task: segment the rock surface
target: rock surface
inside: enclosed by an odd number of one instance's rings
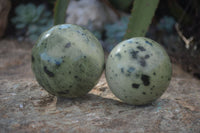
[[[108,7],[104,4],[98,0],[78,0],[80,1],[75,0],[71,0],[67,9],[66,14],[67,12],[66,23],[75,24],[83,26],[87,26],[88,28],[101,29],[105,23],[111,22],[115,22],[113,21],[117,20],[117,15]]]
[[[147,106],[133,106],[125,104],[118,100],[110,91],[107,85],[104,74],[102,77],[97,86],[84,97],[75,99],[66,99],[58,98],[48,94],[46,91],[41,88],[31,74],[30,63],[30,51],[27,47],[22,48],[23,44],[17,45],[10,47],[14,44],[10,41],[0,41],[0,57],[2,57],[0,63],[1,67],[0,72],[0,133],[9,132],[13,133],[34,132],[51,132],[60,133],[65,132],[72,133],[76,132],[91,133],[95,132],[104,133],[149,133],[200,133],[200,82],[185,73],[179,74],[177,69],[175,66],[173,77],[169,87],[162,97],[154,103]],[[11,64],[8,69],[4,68],[5,64],[8,60],[9,54],[14,59],[9,61],[16,61],[21,59],[22,64]],[[26,73],[10,73],[8,72],[14,69],[10,69],[15,67],[15,71],[21,71],[22,67]],[[6,46],[8,49],[5,53]],[[29,52],[21,52],[23,51],[29,51]],[[6,77],[6,71],[8,74]]]

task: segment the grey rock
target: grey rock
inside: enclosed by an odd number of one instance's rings
[[[199,81],[180,78],[173,78],[169,87],[162,97],[154,103],[147,106],[132,106],[123,103],[112,94],[107,86],[104,75],[97,86],[87,95],[81,98],[73,99],[66,99],[58,98],[48,94],[47,92],[40,87],[34,79],[8,80],[0,80],[0,132],[67,132],[82,132],[86,133],[99,132],[104,132],[119,133],[124,132],[135,133],[152,132],[156,133],[160,132],[189,133],[200,132],[200,95],[199,88],[200,84]]]
[[[67,15],[66,19],[66,23],[75,24],[82,26],[87,26],[88,24],[92,25],[92,28],[96,29],[100,29],[104,26],[102,25],[109,22],[115,22],[117,19],[117,15],[107,6],[98,0],[81,0],[77,1],[75,0],[71,0],[68,7],[67,12],[66,10]]]

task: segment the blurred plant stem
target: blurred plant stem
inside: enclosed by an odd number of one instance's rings
[[[187,24],[189,23],[191,19],[190,17],[191,16],[187,14],[187,10],[192,7],[190,7],[192,3],[191,4],[191,0],[189,0],[189,1],[185,9],[181,7],[177,1],[175,0],[168,0],[168,5],[169,9],[172,14],[176,19],[177,21],[178,19],[178,23]]]
[[[54,25],[62,24],[65,23],[66,12],[68,5],[70,1],[71,0],[56,0],[55,6],[54,9]]]
[[[134,0],[133,5],[133,7],[129,21],[128,26],[126,33],[124,37],[124,39],[128,39],[134,37],[145,36],[149,26],[151,23],[153,17],[157,8],[159,1],[160,0],[150,0],[152,1],[146,0]]]

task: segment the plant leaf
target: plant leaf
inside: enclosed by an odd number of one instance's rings
[[[128,26],[124,39],[128,39],[134,37],[145,36],[148,28],[154,15],[154,14],[159,2],[159,0],[135,0],[130,19],[129,20]]]
[[[56,3],[55,7],[54,8],[54,25],[62,24],[65,23],[66,10],[70,1],[71,0],[57,0]]]
[[[17,8],[16,6],[15,12],[17,15],[21,15],[22,12],[24,12],[25,6],[23,3],[21,6],[20,4]]]
[[[33,34],[37,32],[38,28],[37,25],[29,25],[27,32],[27,35]]]
[[[24,23],[19,23],[21,24],[17,24],[16,27],[17,29],[21,29],[25,28],[26,24]]]

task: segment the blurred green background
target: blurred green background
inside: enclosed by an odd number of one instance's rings
[[[158,6],[147,31],[146,36],[160,43],[164,46],[171,58],[172,62],[180,65],[186,71],[190,73],[195,77],[200,79],[200,37],[199,39],[200,31],[200,0],[160,0]],[[106,53],[109,53],[116,44],[123,40],[126,33],[132,8],[134,7],[134,0],[71,0],[68,4],[64,19],[66,24],[71,19],[73,24],[79,24],[94,33],[94,34],[100,41]],[[3,7],[0,7],[0,27],[0,39],[11,39],[19,41],[27,41],[31,44],[35,43],[40,34],[49,28],[54,25],[54,14],[58,9],[55,8],[57,0],[42,0],[38,1],[32,0],[2,0],[0,4]],[[98,15],[98,9],[91,8],[97,6],[102,7],[102,14]],[[111,11],[114,17],[109,20],[107,16]],[[81,22],[88,18],[87,23],[82,24]],[[97,16],[93,16],[92,12],[96,12]],[[97,2],[98,5],[94,6]],[[87,17],[83,17],[84,14]],[[143,15],[138,17],[144,17]],[[104,10],[108,12],[103,12]],[[76,17],[72,18],[76,15]]]

